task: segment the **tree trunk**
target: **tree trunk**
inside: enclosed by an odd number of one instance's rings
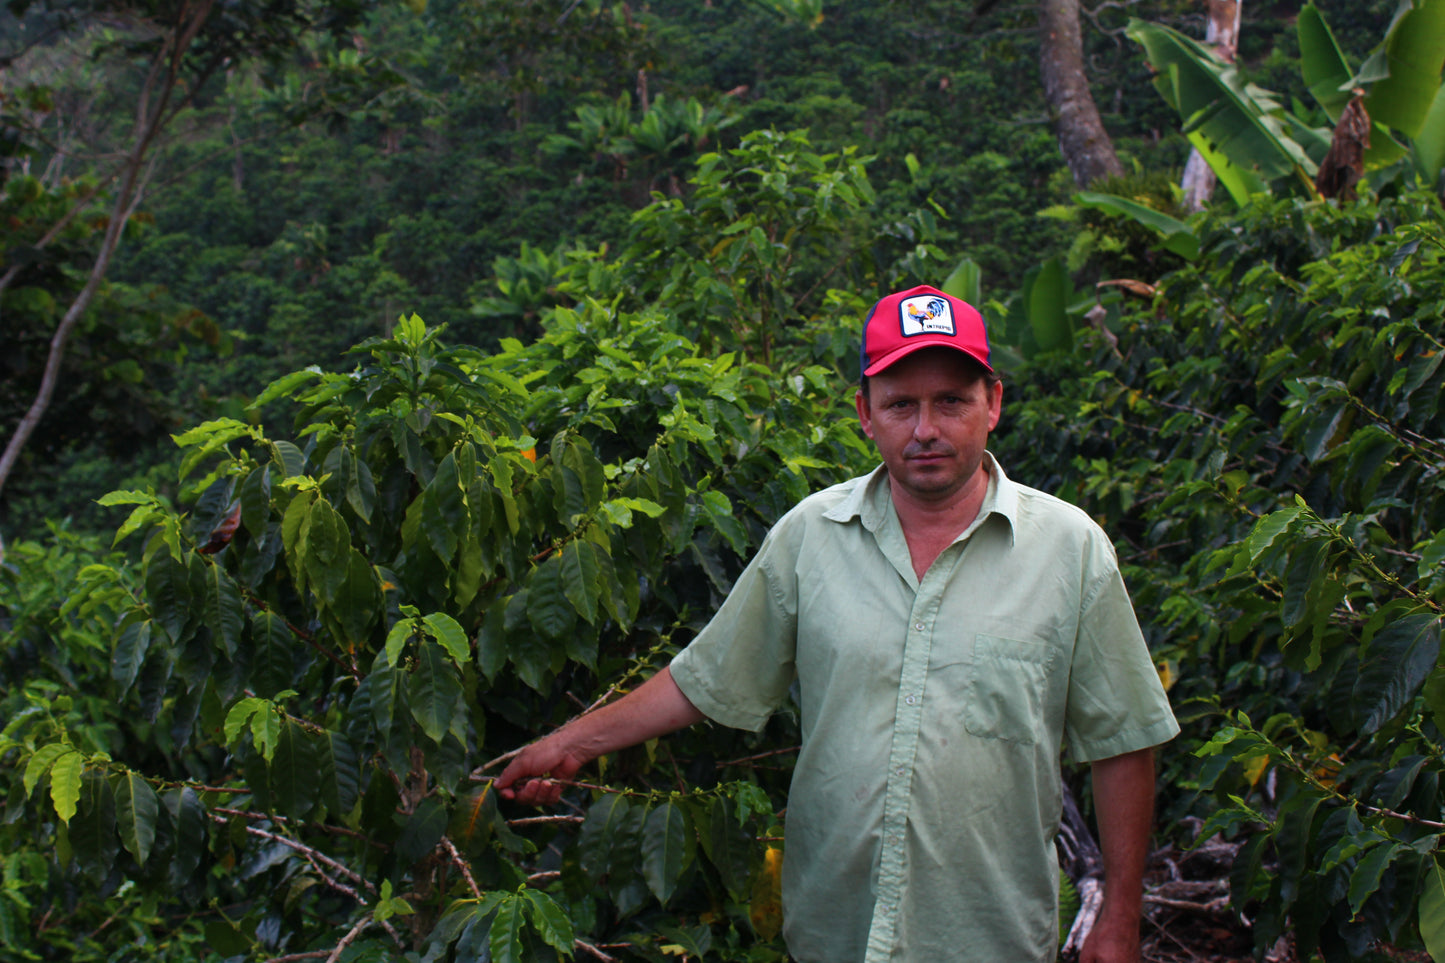
[[[1208,22],[1205,41],[1223,61],[1233,63],[1236,53],[1242,4],[1242,0],[1206,0],[1208,9]],[[1191,212],[1201,210],[1208,201],[1217,181],[1216,175],[1196,148],[1190,152],[1181,183],[1184,209]]]
[[[1077,185],[1083,188],[1104,177],[1122,176],[1123,170],[1092,96],[1084,66],[1077,0],[1044,0],[1040,8],[1040,65],[1046,98],[1055,122],[1060,149]]]

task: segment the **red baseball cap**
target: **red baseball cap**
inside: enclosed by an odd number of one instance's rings
[[[989,343],[981,314],[972,306],[935,288],[925,285],[883,297],[870,311],[865,320],[861,349],[861,371],[864,376],[875,375],[915,351],[930,346],[949,347],[963,352],[992,372]]]

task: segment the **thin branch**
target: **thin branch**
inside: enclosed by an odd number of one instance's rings
[[[278,824],[285,825],[291,822],[287,817],[227,807],[214,807],[211,812],[233,817],[259,821],[270,821]],[[324,832],[370,842],[370,837],[366,834],[346,827],[312,823],[309,827]],[[231,793],[240,792],[251,792],[252,790],[223,789],[218,791]],[[187,785],[183,783],[177,785]]]
[[[462,874],[475,898],[482,899],[482,893],[471,873],[469,865],[449,838],[443,835],[442,843],[449,855],[451,862]]]
[[[326,959],[326,963],[336,963],[342,953],[374,919],[372,914],[365,914],[338,943],[331,953]]]
[[[574,941],[574,946],[585,951],[590,955],[604,963],[617,963],[616,958],[604,952],[598,947],[577,937]]]
[[[586,817],[567,815],[524,817],[506,821],[506,825],[510,828],[538,825],[558,824],[562,825],[583,823]]]
[[[364,905],[368,903],[367,899],[351,888],[328,876],[320,868],[319,864],[323,863],[368,890],[375,892],[375,886],[350,868],[323,853],[292,839],[252,826],[246,826],[246,832],[251,835],[278,843],[293,849],[308,859],[331,887]]]
[[[799,751],[800,746],[790,746],[728,761],[716,763],[716,768],[721,768],[744,765],[758,760]]]

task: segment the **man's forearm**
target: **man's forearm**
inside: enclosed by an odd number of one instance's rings
[[[1142,913],[1143,879],[1153,821],[1154,769],[1153,749],[1146,749],[1094,762],[1092,767],[1094,799],[1105,873],[1103,906],[1082,958],[1086,961],[1137,961],[1139,930]]]
[[[561,788],[538,777],[550,776],[565,780],[571,778],[581,766],[602,755],[664,735],[702,720],[704,716],[684,695],[673,680],[669,669],[664,668],[623,698],[577,718],[556,731],[524,748],[512,761],[497,780],[496,787],[504,797],[535,804],[556,802]]]
[[[585,761],[662,736],[700,721],[705,717],[678,688],[668,668],[663,668],[626,696],[571,721],[550,738],[561,737],[585,756]]]

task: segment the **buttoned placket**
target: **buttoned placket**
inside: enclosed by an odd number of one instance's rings
[[[893,733],[890,747],[881,830],[881,852],[875,898],[864,963],[885,963],[890,960],[897,937],[898,920],[907,880],[907,837],[916,755],[924,708],[924,695],[936,622],[945,586],[950,581],[967,544],[966,535],[947,548],[929,568],[917,590],[905,638]]]

